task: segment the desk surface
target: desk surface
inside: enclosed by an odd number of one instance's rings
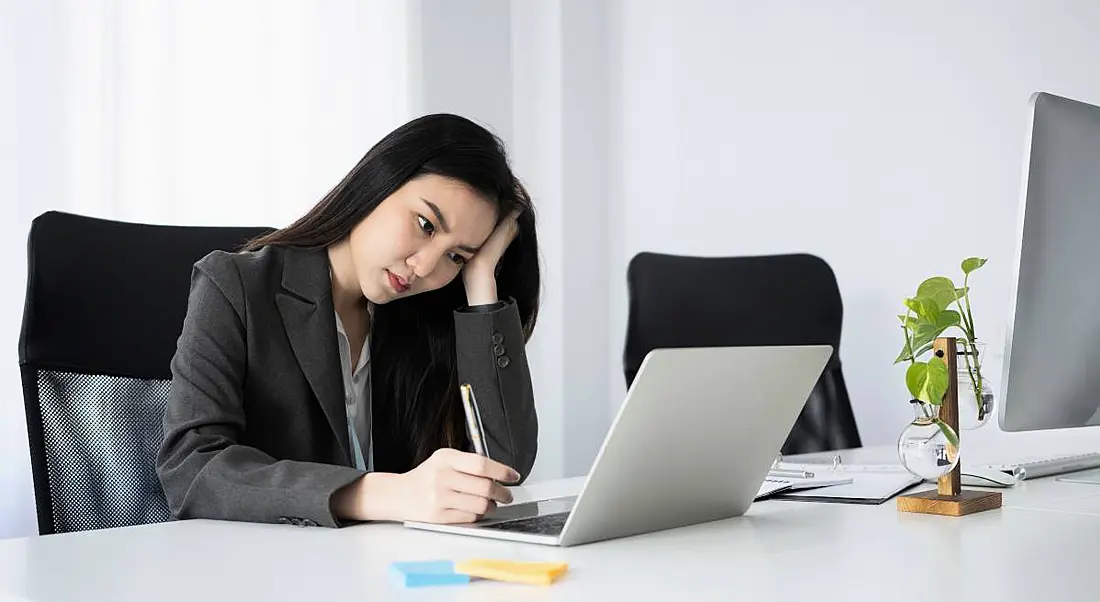
[[[1024,483],[1004,492],[1004,508],[960,519],[897,513],[893,500],[878,506],[772,501],[756,502],[744,517],[651,534],[564,549],[407,530],[396,524],[373,524],[333,529],[206,521],[186,521],[109,530],[0,541],[0,600],[164,601],[177,600],[603,600],[898,600],[1019,601],[1100,599],[1100,585],[1094,577],[1100,552],[1100,486],[1061,483],[1049,478]],[[566,561],[571,571],[554,586],[540,587],[481,582],[460,586],[404,590],[392,585],[387,572],[391,560],[491,557]],[[517,501],[571,493],[580,485],[577,478],[518,487]],[[889,456],[888,451],[860,452],[865,462]]]

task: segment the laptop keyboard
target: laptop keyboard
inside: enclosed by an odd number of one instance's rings
[[[533,517],[502,522],[483,526],[482,528],[502,530],[543,535],[559,535],[564,527],[569,512],[560,512],[562,513],[549,514]]]

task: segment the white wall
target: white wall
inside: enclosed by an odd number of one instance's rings
[[[52,177],[55,158],[64,152],[62,120],[42,117],[62,114],[63,87],[55,66],[62,53],[62,46],[49,43],[56,38],[53,26],[60,2],[27,3],[16,0],[4,0],[0,5],[0,195],[0,253],[5,259],[0,265],[0,275],[6,294],[0,297],[0,471],[0,538],[36,532],[26,428],[17,360],[17,348],[25,282],[26,230],[34,207],[45,199],[58,198],[67,192],[64,179]]]
[[[608,317],[608,269],[607,136],[605,3],[585,0],[471,0],[458,3],[448,0],[422,0],[417,4],[419,89],[417,112],[449,111],[469,116],[496,131],[508,146],[516,173],[530,189],[537,210],[544,287],[536,331],[527,348],[540,421],[539,455],[531,478],[535,479],[582,474],[589,468],[610,422],[606,394],[611,376],[604,369],[609,343],[603,334]]]
[[[565,219],[562,168],[562,46],[560,1],[552,0],[534,3],[514,0],[510,4],[511,67],[512,71],[510,97],[513,103],[513,138],[510,150],[515,172],[528,189],[536,209],[543,290],[540,300],[539,318],[533,336],[527,347],[539,420],[539,451],[532,479],[560,476],[565,473],[565,443],[566,391],[563,325],[565,318],[561,241]]]
[[[514,139],[513,151],[517,173],[529,184],[541,222],[539,231],[544,287],[539,323],[528,349],[533,367],[533,379],[540,412],[540,459],[535,477],[578,476],[587,472],[611,421],[605,396],[612,375],[603,368],[610,342],[602,335],[609,315],[607,244],[609,209],[607,198],[609,179],[607,79],[606,3],[587,0],[512,0]]]
[[[545,101],[559,88],[553,67],[559,53],[555,45],[558,8],[554,2],[514,6],[509,0],[474,0],[458,3],[447,0],[421,0],[416,5],[415,45],[417,49],[417,95],[414,99],[416,113],[450,112],[471,118],[496,133],[504,141],[518,176],[525,182],[534,197],[539,225],[544,283],[559,273],[560,255],[553,241],[561,226],[562,198],[558,191],[561,179],[559,153],[560,123],[558,110]],[[534,336],[527,348],[540,423],[540,447],[531,479],[550,478],[562,475],[566,407],[562,400],[562,348],[556,325],[563,322],[559,291],[546,287]],[[516,35],[523,28],[525,36]]]
[[[841,357],[864,444],[893,443],[910,414],[901,372],[890,366],[901,344],[895,317],[901,302],[924,277],[940,273],[956,278],[960,259],[970,255],[988,256],[991,262],[972,279],[977,334],[990,342],[990,370],[995,387],[999,376],[1028,101],[1031,92],[1045,90],[1100,104],[1100,6],[1090,0],[888,3],[872,0],[762,2],[621,0],[613,4],[611,38],[614,131],[612,237],[623,245],[609,256],[612,298],[610,371],[620,370],[625,314],[623,276],[628,258],[641,250],[707,255],[745,255],[804,251],[820,255],[834,267],[844,299],[845,315]],[[611,405],[617,408],[623,389],[613,382]]]
[[[50,209],[152,223],[284,225],[311,207],[382,135],[409,118],[412,93],[407,5],[397,0],[334,0],[321,3],[270,3],[265,0],[171,2],[122,0],[0,0],[0,254],[0,278],[8,292],[0,301],[0,521],[0,537],[35,533],[36,528],[16,346],[23,307],[27,232],[31,218]]]

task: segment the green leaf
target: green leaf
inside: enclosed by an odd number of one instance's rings
[[[903,343],[903,347],[898,356],[894,361],[894,365],[907,361],[914,358],[918,358],[932,349],[935,343],[928,343],[917,349],[915,354],[911,357],[909,354],[909,350]]]
[[[971,257],[964,260],[961,265],[961,268],[964,274],[969,274],[985,265],[988,259],[984,258]]]
[[[937,318],[935,322],[922,321],[918,323],[915,329],[912,329],[913,334],[912,345],[914,349],[922,349],[929,345],[947,329],[960,324],[960,315],[956,312],[952,310],[947,310],[937,315]],[[917,357],[921,354],[917,352]]]
[[[961,322],[961,317],[959,313],[953,310],[944,310],[937,318],[936,326],[941,332],[953,326],[958,326]]]
[[[967,294],[969,290],[969,286],[964,288],[956,288],[955,291],[956,297],[959,299],[963,299]]]
[[[906,381],[907,387],[914,398],[935,405],[940,405],[948,387],[947,366],[941,358],[933,356],[928,362],[917,362],[911,365],[906,374]]]
[[[923,323],[918,326],[914,333],[912,344],[916,350],[930,343],[942,333],[944,329],[935,324]]]
[[[910,315],[901,314],[897,316],[902,325],[910,330],[915,330],[920,322],[917,319]]]
[[[916,362],[907,369],[906,376],[906,385],[913,399],[920,399],[926,383],[928,375],[928,364],[925,362]]]
[[[933,296],[938,292],[942,290],[952,290],[955,288],[953,283],[950,278],[939,276],[935,276],[927,279],[919,285],[916,297],[920,298]]]
[[[918,319],[929,322],[934,323],[942,308],[938,307],[935,300],[930,297],[924,298],[916,297],[914,298],[907,298],[904,302],[907,308],[916,313]]]
[[[926,279],[918,288],[916,298],[927,303],[930,301],[941,311],[949,306],[956,301],[956,288],[953,282],[949,278],[939,276]]]
[[[930,324],[935,324],[938,320],[940,314],[945,307],[939,305],[938,301],[932,298],[925,298],[923,299],[919,299],[923,304],[925,312],[920,317],[925,320]]]
[[[928,376],[925,387],[928,402],[937,405],[941,404],[944,396],[948,388],[948,373],[947,366],[943,359],[934,355],[928,362]]]
[[[947,439],[949,444],[957,451],[959,446],[959,440],[957,435],[950,426],[938,418],[935,418],[935,422]]]
[[[911,359],[909,347],[903,343],[903,347],[899,353],[899,354],[893,363],[895,364],[901,363],[907,361]]]

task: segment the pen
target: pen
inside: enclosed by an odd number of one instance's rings
[[[803,478],[813,478],[815,473],[801,470],[779,469],[771,469],[768,473],[769,476],[778,477]]]
[[[483,430],[480,415],[472,387],[470,384],[461,384],[460,389],[463,408],[466,420],[467,430],[475,452],[479,455],[486,457],[488,456],[483,436]]]

